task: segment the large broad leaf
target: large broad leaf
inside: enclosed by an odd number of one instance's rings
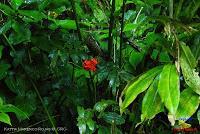
[[[11,123],[9,115],[5,113],[0,113],[0,122],[1,122],[11,125]]]
[[[156,67],[150,70],[139,77],[136,81],[132,82],[131,82],[125,87],[124,92],[123,90],[121,97],[125,92],[125,100],[122,102],[120,102],[120,111],[123,112],[123,110],[131,104],[135,99],[138,95],[139,94],[147,89],[150,85],[154,79],[162,70],[162,66],[158,66],[160,67]]]
[[[158,113],[162,111],[164,105],[163,104],[159,95],[158,90],[158,76],[151,85],[148,90],[143,99],[142,104],[142,110],[141,121],[144,121],[146,119],[150,119],[154,118],[154,116]]]
[[[185,121],[189,119],[196,111],[199,105],[199,95],[194,92],[194,91],[189,88],[186,89],[181,92],[179,105],[176,113],[176,119],[179,120],[184,119]]]
[[[160,79],[158,85],[158,91],[162,101],[165,105],[165,107],[169,110],[170,114],[175,115],[175,114],[177,110],[180,98],[180,89],[179,78],[175,65],[174,65],[169,64],[165,65],[160,75]]]
[[[181,47],[182,49],[180,58],[180,62],[182,71],[186,84],[194,91],[198,94],[200,95],[200,78],[198,74],[198,71],[197,73],[195,69],[196,65],[196,61],[195,58],[192,53],[190,49],[186,45],[182,44]]]

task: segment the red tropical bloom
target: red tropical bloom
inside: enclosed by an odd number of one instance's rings
[[[98,63],[97,59],[95,58],[90,59],[92,60],[84,60],[83,62],[83,66],[85,70],[94,71],[92,72],[96,71],[96,67]]]

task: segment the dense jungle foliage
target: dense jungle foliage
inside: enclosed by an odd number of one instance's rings
[[[200,114],[199,104],[200,100],[200,79],[199,75],[200,67],[200,0],[0,0],[0,133],[40,133],[93,134],[159,134],[182,133],[200,133]]]

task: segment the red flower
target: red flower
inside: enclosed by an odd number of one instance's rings
[[[98,63],[97,59],[95,58],[90,59],[92,60],[84,60],[83,62],[83,66],[85,70],[94,71],[92,72],[96,71],[96,66]]]

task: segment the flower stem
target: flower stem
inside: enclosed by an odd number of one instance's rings
[[[94,92],[94,105],[96,102],[96,87],[94,83],[94,82],[91,71],[89,71],[90,79],[92,83],[92,85]]]

